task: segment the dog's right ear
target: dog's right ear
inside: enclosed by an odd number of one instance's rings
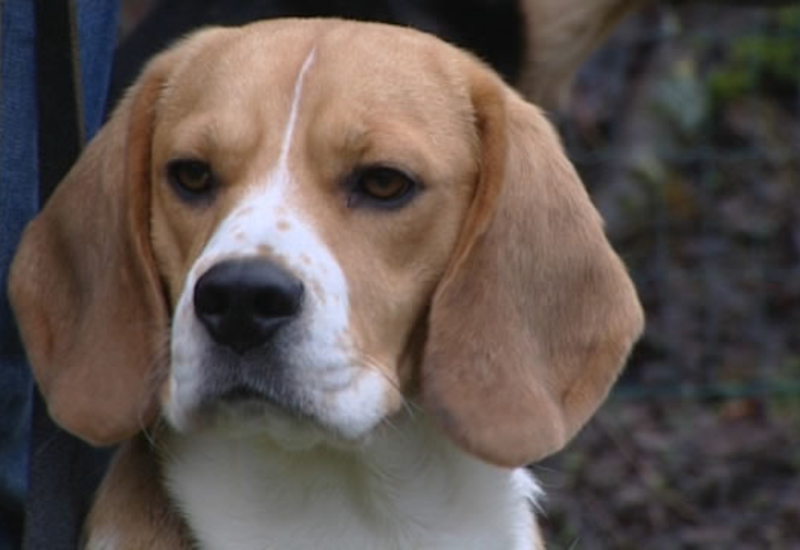
[[[448,435],[465,450],[489,462],[504,467],[519,467],[559,450],[579,430],[606,397],[643,325],[643,314],[634,287],[622,263],[606,239],[600,217],[562,147],[554,129],[537,108],[525,102],[490,72],[478,67],[472,72],[472,95],[481,150],[481,174],[456,249],[434,295],[428,318],[428,332],[421,372],[422,401]]]
[[[149,236],[151,157],[151,140],[160,97],[176,62],[183,56],[182,44],[152,60],[103,128],[91,142],[40,213],[26,229],[10,270],[9,292],[12,306],[35,378],[54,419],[67,430],[93,444],[111,445],[136,433],[157,414],[158,363],[166,359],[169,315],[152,255]]]

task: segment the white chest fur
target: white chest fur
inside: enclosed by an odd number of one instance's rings
[[[531,504],[541,491],[525,470],[505,470],[487,465],[471,458],[441,438],[419,414],[384,427],[366,443],[356,449],[338,449],[322,444],[300,451],[288,451],[267,440],[253,437],[222,439],[218,436],[179,436],[170,442],[166,472],[169,491],[180,507],[203,550],[401,550],[412,549],[441,550],[532,550],[536,544]]]

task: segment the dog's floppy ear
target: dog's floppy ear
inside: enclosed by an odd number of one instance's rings
[[[56,190],[41,213],[28,225],[10,270],[10,297],[32,369],[53,418],[65,429],[96,445],[112,444],[135,433],[157,413],[157,390],[152,370],[164,349],[168,317],[159,279],[154,266],[149,239],[150,177],[150,155],[155,105],[172,62],[164,54],[152,62]]]
[[[643,316],[634,288],[623,265],[605,238],[601,219],[564,152],[552,127],[535,107],[525,102],[486,70],[477,70],[471,87],[481,148],[481,177],[453,256],[435,293],[428,318],[428,333],[421,373],[422,401],[446,432],[466,450],[487,461],[507,467],[529,463],[561,448],[595,411],[609,391],[643,325]]]

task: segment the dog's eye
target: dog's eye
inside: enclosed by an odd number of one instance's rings
[[[207,163],[199,160],[191,159],[180,159],[169,162],[167,168],[168,178],[171,184],[179,193],[184,198],[190,200],[199,198],[207,195],[214,190],[215,184],[214,177],[210,167]]]
[[[348,201],[348,206],[357,206],[359,202],[364,201],[376,207],[394,209],[405,205],[413,196],[418,188],[418,185],[414,178],[397,169],[383,166],[371,166],[356,170],[351,176],[351,191]]]

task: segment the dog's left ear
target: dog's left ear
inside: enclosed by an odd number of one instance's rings
[[[52,417],[67,430],[94,444],[108,445],[127,438],[147,424],[157,413],[157,386],[151,377],[164,344],[168,317],[149,242],[150,176],[151,138],[155,105],[172,61],[164,53],[148,67],[103,128],[90,143],[39,214],[26,228],[9,274],[9,294],[32,370]]]
[[[443,428],[462,448],[489,462],[512,467],[530,463],[560,449],[590,417],[605,398],[643,326],[643,315],[633,284],[605,236],[601,220],[550,124],[535,107],[525,102],[487,70],[476,69],[472,79],[472,95],[481,149],[481,176],[451,261],[434,295],[428,319],[428,333],[421,371],[422,402]]]

